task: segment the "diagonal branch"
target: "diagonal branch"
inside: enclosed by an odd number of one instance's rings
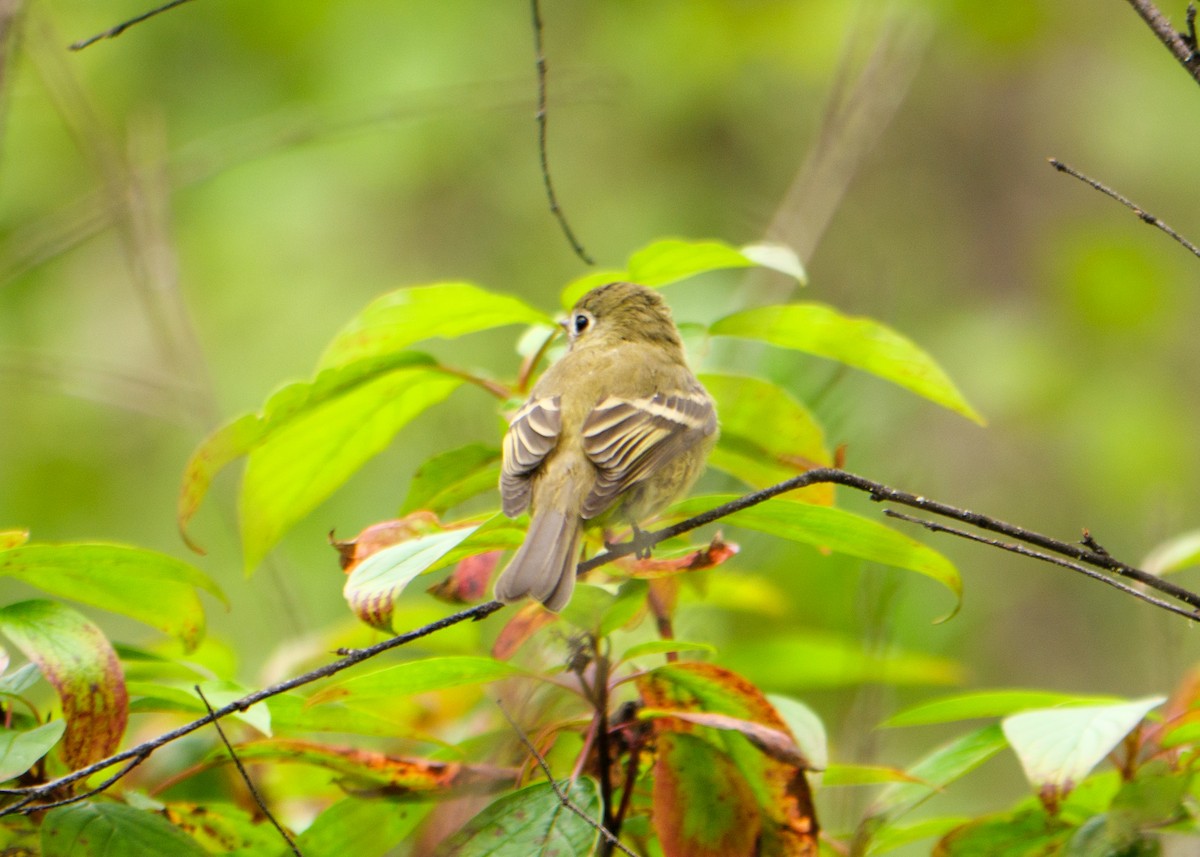
[[[1198,83],[1200,83],[1200,64],[1197,60],[1196,46],[1188,43],[1179,31],[1175,30],[1151,0],[1127,0],[1163,44]],[[1189,29],[1194,18],[1194,13],[1189,5]]]
[[[868,494],[872,500],[906,506],[995,533],[1068,560],[1074,565],[1091,567],[1143,584],[1192,609],[1188,610],[1158,599],[1142,599],[1190,618],[1200,618],[1200,595],[1114,558],[1089,537],[1082,543],[1065,542],[994,518],[889,487],[852,473],[832,468],[817,468],[765,489],[754,492],[676,524],[651,533],[643,533],[638,540],[615,545],[576,566],[578,575],[639,550],[695,529],[785,493],[818,483],[839,484]],[[0,816],[38,811],[48,806],[38,801],[55,800],[64,788],[116,764],[136,759],[130,768],[159,748],[234,712],[244,711],[253,704],[338,673],[378,655],[466,621],[480,621],[505,607],[493,599],[363,649],[339,650],[340,659],[290,679],[253,692],[191,722],[86,767],[37,786],[0,790],[0,794],[14,796],[19,799],[0,810]],[[77,797],[59,800],[55,805],[81,799]],[[116,775],[105,782],[105,788],[120,778]],[[993,547],[1005,547],[990,540],[982,540]]]
[[[73,51],[79,51],[99,41],[119,36],[127,29],[133,26],[183,4],[190,0],[169,0],[171,1],[126,20],[121,23],[88,38],[79,40],[73,43],[68,47]]]

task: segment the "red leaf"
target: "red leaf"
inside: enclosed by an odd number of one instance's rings
[[[640,578],[647,577],[652,578],[681,573],[709,569],[720,565],[739,552],[738,544],[725,542],[721,534],[717,533],[708,546],[679,557],[668,559],[656,559],[652,558],[632,561],[628,565],[630,576]]]
[[[454,604],[467,604],[479,602],[487,596],[489,581],[503,551],[492,551],[464,558],[446,578],[427,589],[429,593],[440,600]]]
[[[361,562],[378,551],[422,535],[444,529],[434,513],[427,511],[416,511],[402,518],[385,521],[370,525],[352,539],[344,541],[335,540],[331,531],[329,538],[330,544],[338,551],[341,568],[348,574]]]

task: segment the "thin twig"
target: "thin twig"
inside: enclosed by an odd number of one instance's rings
[[[1159,229],[1168,235],[1196,256],[1200,258],[1200,248],[1179,234],[1167,224],[1157,217],[1149,213],[1129,199],[1098,181],[1084,174],[1067,164],[1055,158],[1049,158],[1048,162],[1057,170],[1067,174],[1085,183],[1127,207],[1142,221]]]
[[[497,698],[496,705],[522,742],[536,760],[552,789],[564,807],[582,819],[590,826],[597,830],[608,843],[630,857],[639,857],[631,850],[611,833],[606,827],[592,818],[575,804],[561,788],[554,778],[544,757],[532,743],[524,731],[515,721],[501,702]]]
[[[25,808],[25,812],[43,811],[78,802],[103,792],[125,776],[148,757],[149,752],[145,752],[130,759],[116,772],[94,787],[85,791],[54,801],[28,806],[35,799],[35,795],[27,795],[25,799],[17,802],[16,807]]]
[[[531,0],[531,8],[537,75],[538,93],[537,118],[539,155],[542,178],[551,211],[557,220],[574,253],[587,265],[595,265],[594,261],[586,252],[572,230],[560,205],[553,185],[549,168],[547,149],[547,68],[543,47],[543,27],[539,0]]]
[[[259,809],[277,831],[296,857],[303,857],[302,853],[289,834],[276,819],[267,806],[235,751],[219,722],[211,705],[199,685],[194,685],[194,690],[203,703],[210,716],[213,716],[212,723],[229,754],[236,768],[246,785],[252,798]]]
[[[1151,29],[1162,43],[1192,76],[1200,84],[1200,63],[1195,63],[1195,51],[1189,47],[1185,39],[1170,23],[1150,0],[1127,0]]]
[[[1040,551],[1036,551],[1018,544],[988,538],[981,535],[932,521],[905,514],[888,508],[884,514],[890,517],[919,525],[932,532],[945,533],[1070,569],[1115,588],[1129,595],[1166,610],[1191,619],[1197,619],[1196,612],[1188,610],[1120,582],[1102,573],[1070,561]]]
[[[69,47],[71,51],[79,51],[101,40],[113,38],[119,35],[129,28],[133,26],[183,4],[190,0],[171,0],[168,3],[140,14],[104,31],[87,38],[72,43]]]
[[[1139,582],[1193,608],[1200,609],[1200,595],[1081,544],[1064,542],[987,516],[892,488],[849,472],[831,468],[818,468],[745,496],[658,531],[643,534],[639,540],[617,544],[577,566],[578,575],[669,538],[680,535],[793,490],[820,483],[839,484],[868,494],[873,501],[897,503],[965,523]],[[338,673],[375,656],[466,621],[479,621],[502,609],[504,605],[494,600],[463,610],[363,649],[339,649],[339,660],[244,696],[205,716],[119,753],[46,783],[0,793],[22,796],[20,800],[0,810],[0,816],[35,810],[29,803],[50,796],[64,787],[121,762],[135,758],[145,758],[155,750],[217,720],[269,698]],[[1200,617],[1189,611],[1181,614],[1193,619]]]

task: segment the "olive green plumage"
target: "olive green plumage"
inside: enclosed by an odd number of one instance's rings
[[[602,286],[584,295],[564,322],[571,340],[568,352],[545,372],[511,423],[504,440],[500,485],[504,512],[512,517],[530,507],[532,518],[526,539],[496,583],[495,598],[508,603],[530,595],[557,612],[571,597],[584,522],[615,518],[634,525],[661,510],[694,483],[716,438],[717,422],[712,400],[688,367],[670,311],[656,291],[623,281]]]

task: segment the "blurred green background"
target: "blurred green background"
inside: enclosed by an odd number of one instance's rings
[[[1134,562],[1168,536],[1200,526],[1200,261],[1116,205],[1046,165],[1053,155],[1113,185],[1194,239],[1200,92],[1124,2],[758,2],[544,3],[551,166],[563,207],[586,248],[606,267],[659,236],[788,241],[801,249],[812,281],[803,297],[887,322],[933,353],[989,422],[986,430],[876,380],[817,361],[761,357],[823,419],[831,445],[844,444],[851,471],[1071,540],[1086,526],[1112,553]],[[0,527],[29,527],[37,541],[118,540],[189,557],[173,522],[179,475],[191,448],[222,419],[255,407],[283,380],[306,376],[333,333],[375,294],[404,285],[464,278],[553,309],[562,284],[583,272],[548,211],[538,168],[532,26],[525,2],[194,2],[76,54],[65,46],[145,9],[139,1],[29,0],[7,34],[0,120]],[[1199,644],[1184,622],[1068,572],[945,538],[924,538],[959,563],[967,585],[964,610],[949,624],[930,624],[947,609],[945,592],[916,576],[851,565],[739,534],[744,552],[717,574],[764,573],[792,608],[771,622],[729,610],[691,614],[712,641],[822,630],[958,660],[965,687],[1023,686],[1132,695],[1167,690],[1194,661]],[[328,530],[345,535],[396,513],[413,468],[432,454],[472,440],[497,441],[500,424],[491,400],[465,389],[409,427],[383,455],[291,533],[263,570],[243,579],[234,524],[235,479],[225,476],[195,525],[208,556],[191,558],[231,593],[233,609],[212,608],[212,633],[237,651],[242,681],[260,683],[296,639],[348,621]],[[830,726],[834,759],[905,763],[946,731],[873,732],[886,713],[937,689],[799,688],[762,681],[812,702]],[[746,302],[784,299],[778,282],[726,275],[668,289],[679,321],[710,321]],[[453,361],[507,377],[517,370],[514,328],[456,343]],[[1011,758],[978,776],[1022,790]],[[118,639],[150,645],[154,637],[103,618]],[[997,807],[995,789],[964,802],[966,811]],[[841,491],[843,504],[876,515],[868,501]],[[825,812],[837,815],[840,792],[824,794]],[[1183,2],[1162,10],[1182,22]]]

